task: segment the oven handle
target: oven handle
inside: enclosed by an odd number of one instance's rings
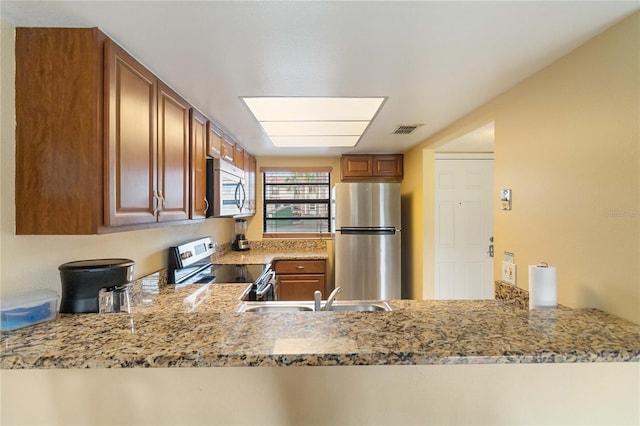
[[[275,276],[275,271],[269,271],[266,276],[270,278],[264,280],[263,283],[265,280],[268,284],[263,287],[259,292],[255,292],[258,300],[262,300],[262,298],[267,292],[273,288],[275,291],[274,283],[273,283]]]

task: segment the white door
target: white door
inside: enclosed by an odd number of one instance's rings
[[[462,159],[453,156],[452,159],[437,158],[435,162],[435,178],[436,184],[435,205],[435,299],[494,299],[493,264],[490,249],[493,243],[493,159]]]

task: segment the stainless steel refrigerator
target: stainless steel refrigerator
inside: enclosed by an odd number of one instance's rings
[[[334,258],[335,272],[335,286],[341,286],[343,291],[338,298],[349,300],[363,299],[367,300],[392,299],[399,299],[401,295],[401,228],[400,183],[337,183],[332,190],[332,227],[335,234]]]

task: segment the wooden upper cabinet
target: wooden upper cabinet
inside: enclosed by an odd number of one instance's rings
[[[221,158],[222,142],[222,138],[221,134],[209,120],[207,126],[207,156],[214,158]]]
[[[103,220],[103,93],[103,46],[105,35],[95,28],[15,28],[15,108],[16,114],[15,141],[15,215],[17,234],[93,234],[101,232]]]
[[[184,99],[163,83],[159,81],[158,90],[158,189],[160,201],[160,206],[158,214],[158,221],[167,221],[189,219],[189,172],[190,168],[189,151],[189,114],[190,106]]]
[[[353,182],[360,181],[364,182],[368,181],[377,182],[400,182],[403,177],[403,154],[385,154],[381,155],[377,154],[351,154],[341,156],[341,173],[342,181],[349,182]]]
[[[15,46],[16,70],[16,177],[15,182],[16,234],[94,234],[158,226],[158,222],[178,221],[187,224],[190,218],[200,219],[205,209],[204,190],[206,183],[204,158],[209,150],[222,152],[222,145],[208,144],[206,120],[200,115],[194,116],[194,134],[190,132],[190,105],[179,95],[159,80],[154,74],[96,28],[17,28]],[[230,153],[233,162],[232,143]]]
[[[222,159],[234,165],[235,147],[235,143],[223,137],[222,140],[221,155],[221,159]]]
[[[244,160],[245,151],[243,147],[238,144],[235,145],[234,154],[234,165],[239,168],[243,170],[244,170],[245,167]]]
[[[190,161],[190,188],[191,186],[190,215],[190,219],[204,219],[208,206],[206,198],[206,175],[207,141],[207,129],[208,121],[205,116],[192,108],[191,111],[190,136],[190,150],[191,154]]]
[[[403,176],[403,155],[397,155],[373,155],[373,160],[372,171],[374,177],[385,177],[402,180]]]
[[[107,73],[105,80],[107,99],[107,110],[105,126],[105,141],[107,145],[107,157],[105,173],[105,193],[107,197],[105,204],[105,225],[113,226],[156,222],[156,209],[160,201],[157,196],[157,136],[156,131],[158,82],[153,74],[112,41],[107,40],[105,44],[105,61]]]
[[[341,171],[343,180],[347,178],[368,177],[372,177],[372,155],[343,155],[341,159]]]

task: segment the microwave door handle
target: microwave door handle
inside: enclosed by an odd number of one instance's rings
[[[239,208],[241,212],[244,207],[246,199],[246,193],[244,185],[243,185],[240,181],[239,186],[242,192],[242,196],[240,200],[239,201]]]
[[[234,194],[234,199],[236,206],[236,207],[240,208],[239,196],[239,192],[241,183],[238,183],[236,186]]]

